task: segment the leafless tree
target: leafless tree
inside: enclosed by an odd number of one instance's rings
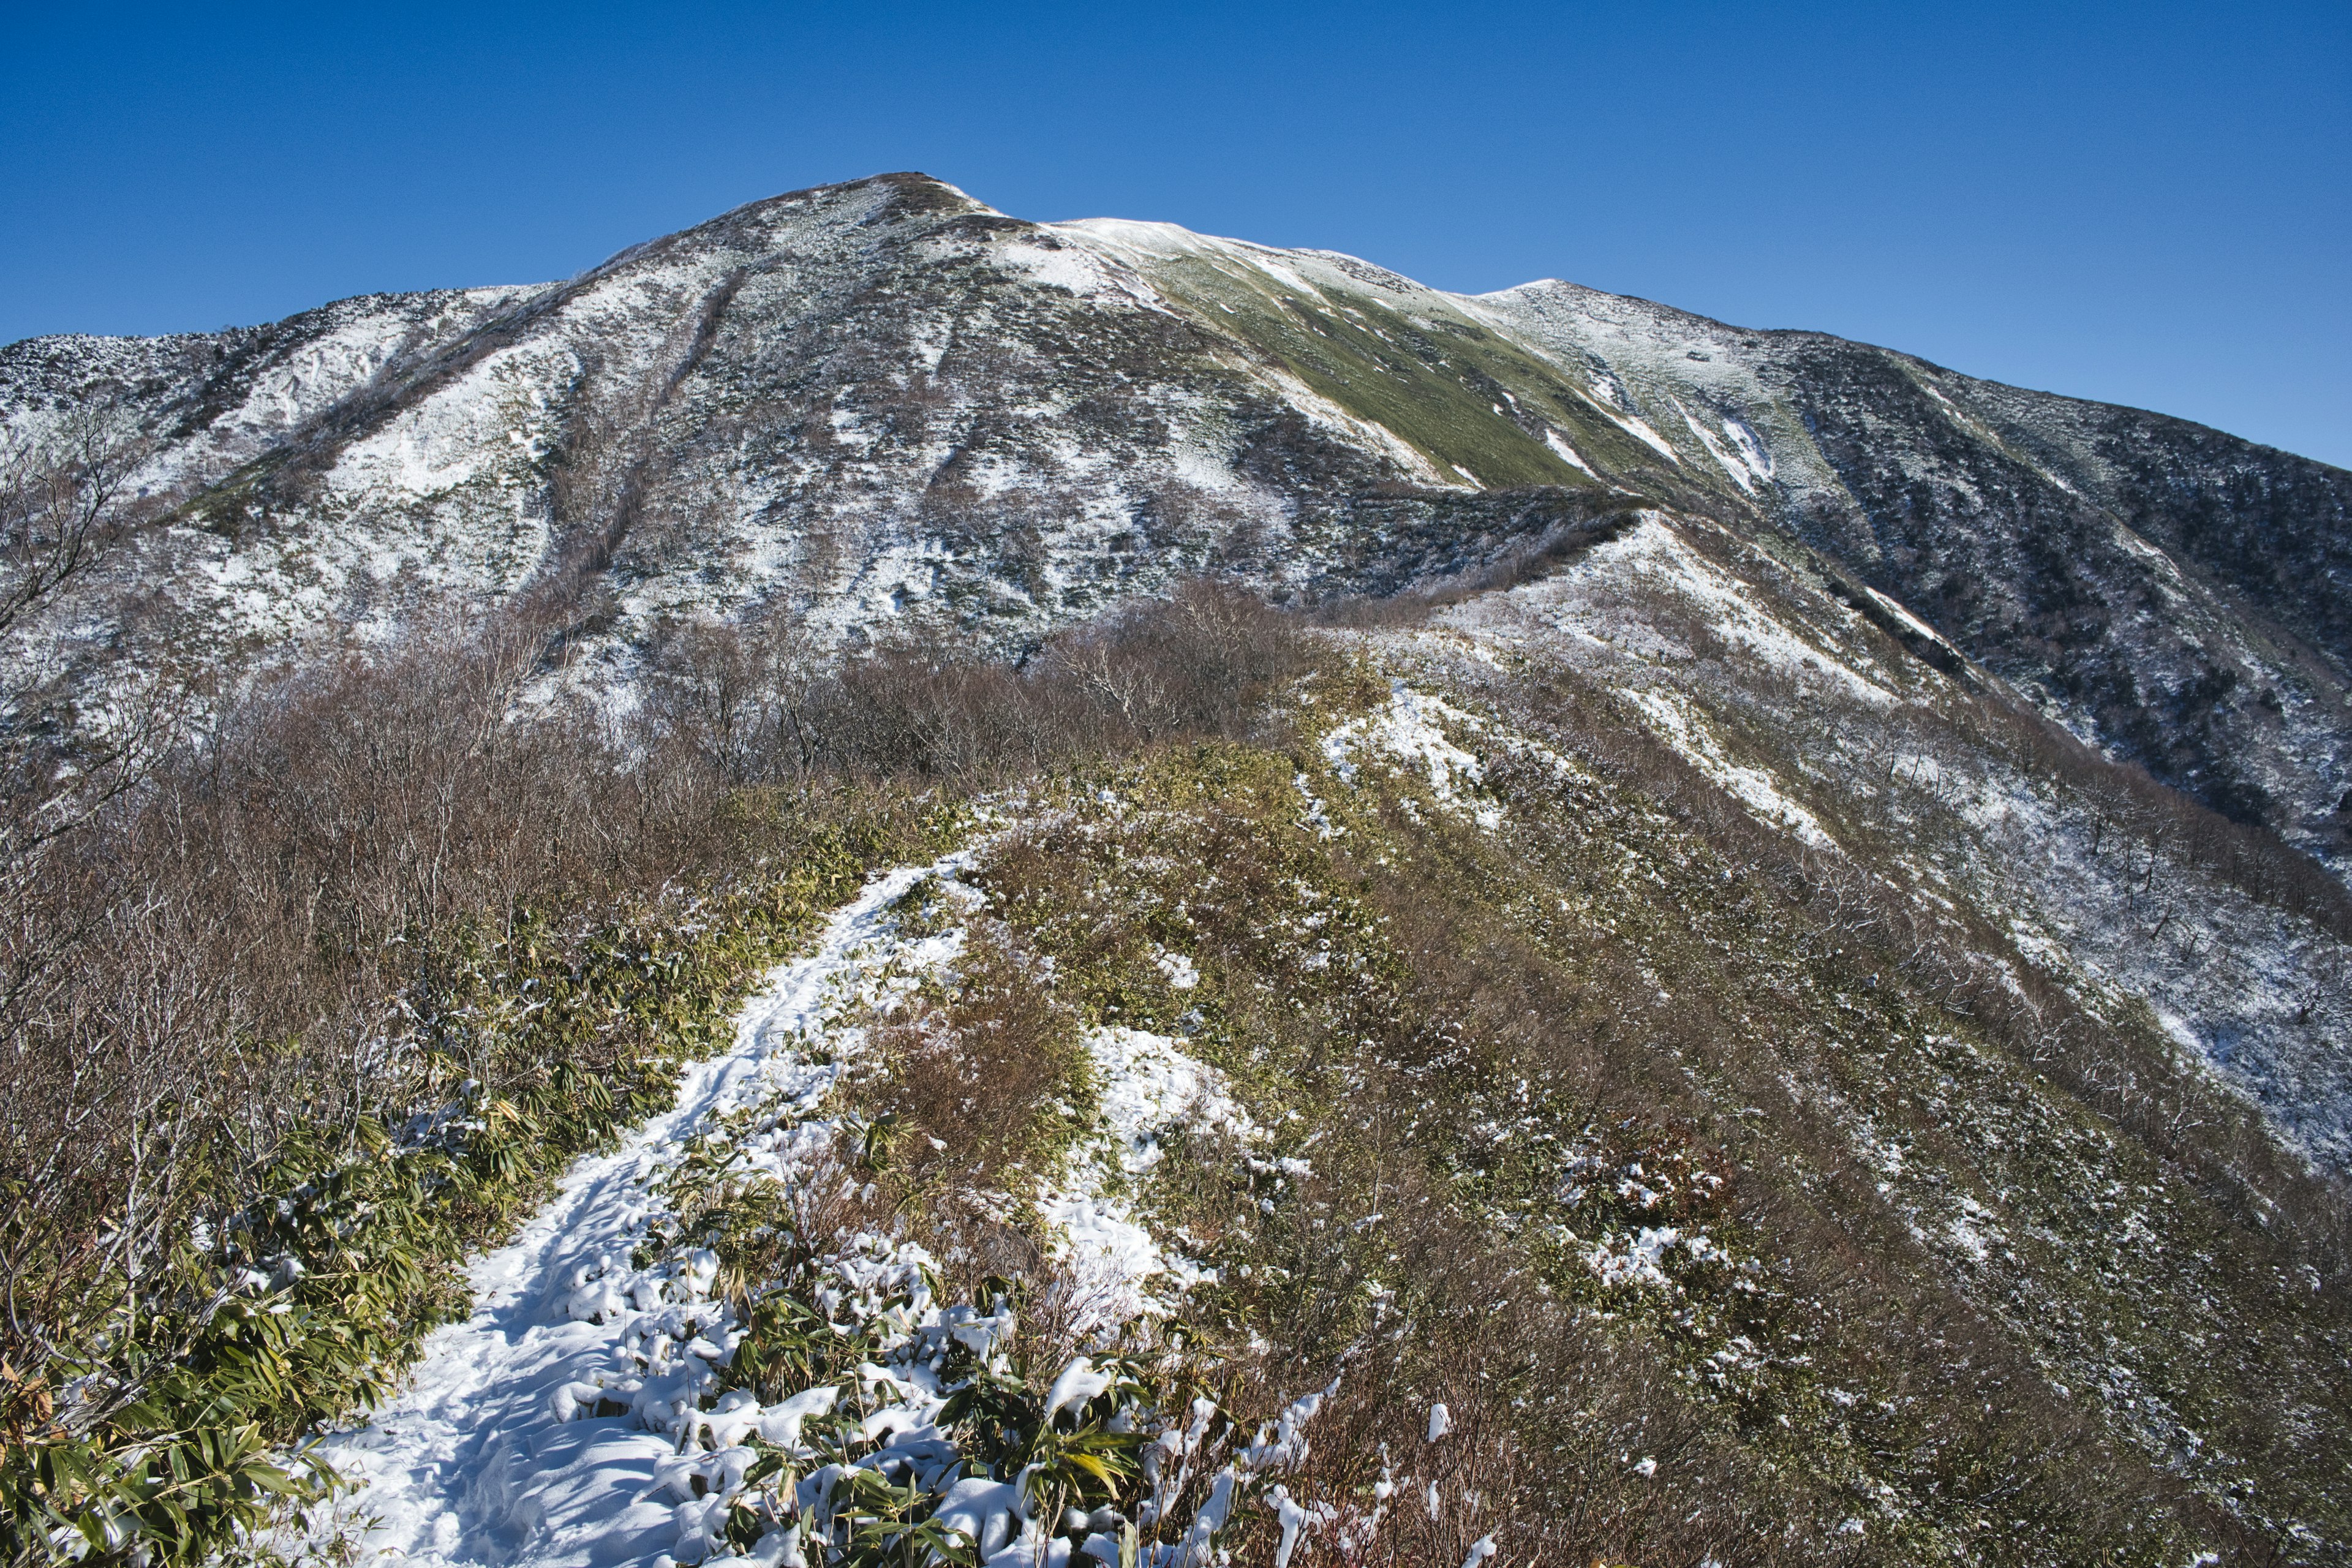
[[[62,602],[153,510],[153,503],[131,492],[131,482],[147,445],[114,433],[102,408],[79,412],[37,439],[0,440],[0,884],[28,875],[41,847],[87,823],[99,809],[134,784],[140,767],[152,757],[166,715],[151,684],[119,682],[96,704],[96,718],[81,722],[49,700],[47,673],[24,647],[11,647],[45,612]]]
[[[100,409],[71,417],[44,437],[0,443],[0,635],[5,635],[68,585],[127,533],[138,516],[129,480],[146,454],[146,444],[113,434]]]

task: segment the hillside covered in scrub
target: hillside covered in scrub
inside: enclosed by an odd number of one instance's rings
[[[2352,735],[2352,475],[2156,416],[2016,391],[1818,334],[1748,331],[1554,281],[1466,299],[1356,261],[1121,222],[1024,224],[924,176],[893,175],[761,202],[556,285],[347,300],[274,326],[194,338],[33,340],[0,350],[5,516],[0,1161],[0,1511],[13,1563],[407,1559],[442,1564],[1273,1564],[2340,1563],[2352,1557],[2352,895],[2343,879]]]

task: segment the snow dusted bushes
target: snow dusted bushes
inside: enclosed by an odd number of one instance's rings
[[[1874,1539],[1981,1531],[2023,1518],[2089,1552],[2096,1541],[2252,1540],[2279,1526],[2231,1519],[2220,1483],[2183,1484],[2189,1438],[2141,1393],[2158,1384],[2246,1444],[2233,1463],[2326,1517],[2326,1485],[2253,1432],[2294,1425],[2253,1368],[2284,1356],[2311,1388],[2336,1386],[2340,1369],[2292,1349],[2336,1333],[2343,1305],[2318,1292],[2337,1221],[2329,1184],[2297,1174],[2246,1110],[2175,1062],[2162,1041],[2095,1016],[2005,953],[2005,933],[1923,919],[1867,874],[1909,848],[1832,824],[1861,866],[1768,831],[1572,678],[1548,684],[1522,677],[1501,698],[1507,722],[1578,763],[1561,771],[1530,752],[1489,757],[1487,779],[1507,808],[1508,860],[1480,852],[1483,837],[1453,829],[1444,837],[1471,879],[1538,879],[1508,923],[1581,973],[1581,990],[1619,1000],[1615,1017],[1572,998],[1547,1014],[1566,1028],[1588,1028],[1613,1063],[1594,1087],[1631,1068],[1738,1168],[1735,1244],[1763,1262],[1755,1304],[1772,1304],[1728,1388],[1744,1415],[1832,1435],[1802,1463],[1828,1470],[1857,1458],[1903,1500],[1860,1519]],[[2137,1197],[2162,1244],[2118,1243],[2112,1218],[2085,1224],[2084,1193]],[[2186,1260],[2226,1254],[2306,1280],[2309,1295],[2247,1289],[2234,1266],[2209,1271]],[[2080,1392],[2102,1381],[2136,1392],[2105,1406]],[[1513,1020],[1498,1011],[1470,1031],[1508,1039]],[[1440,952],[1460,942],[1439,929],[1423,939]],[[2045,1356],[2077,1369],[2044,1381]]]
[[[678,1561],[744,1562],[781,1568],[864,1568],[948,1563],[1020,1568],[1040,1561],[1206,1568],[1241,1510],[1265,1506],[1290,1535],[1309,1517],[1286,1502],[1279,1479],[1305,1460],[1319,1395],[1291,1402],[1253,1436],[1202,1388],[1202,1365],[1171,1340],[1133,1329],[1096,1335],[1077,1352],[1045,1347],[1025,1331],[1027,1310],[1051,1281],[996,1279],[983,1304],[941,1302],[939,1279],[922,1248],[845,1227],[739,1286],[744,1305],[720,1384],[676,1413],[681,1456],[657,1484],[677,1501]],[[619,1384],[581,1392],[584,1410],[627,1392]],[[720,1235],[716,1256],[722,1268],[740,1259]]]
[[[676,1515],[677,1559],[856,1564],[922,1561],[1209,1563],[1212,1546],[1246,1563],[1485,1561],[1555,1560],[1600,1538],[1665,1543],[1688,1496],[1672,1476],[1721,1473],[1686,1462],[1702,1429],[1660,1418],[1675,1402],[1657,1370],[1620,1353],[1503,1263],[1454,1214],[1401,1223],[1377,1238],[1423,1249],[1413,1266],[1444,1281],[1425,1333],[1332,1342],[1295,1317],[1230,1313],[1222,1291],[1201,1321],[1111,1308],[1024,1236],[1024,1194],[1051,1169],[1086,1097],[1077,1061],[1055,1068],[1064,1009],[1147,1017],[1202,983],[1148,942],[1131,954],[1156,979],[1139,991],[1090,953],[1060,948],[1071,973],[1023,954],[1064,858],[1019,835],[988,858],[992,913],[962,908],[925,882],[894,906],[903,936],[961,928],[955,972],[925,983],[858,1028],[818,1123],[813,1100],[729,1114],[669,1166],[661,1215],[626,1278],[589,1282],[586,1310],[638,1309],[642,1362],[565,1394],[575,1415],[625,1413],[678,1433],[680,1453],[657,1483]],[[1259,1160],[1247,1142],[1234,1164],[1278,1212],[1328,1190],[1304,1160]],[[1573,1421],[1591,1463],[1569,1476],[1522,1436],[1528,1390]],[[1426,1449],[1392,1440],[1425,1419],[1407,1388],[1447,1391],[1459,1432]],[[1201,1173],[1213,1145],[1185,1142],[1144,1164],[1132,1200],[1154,1203],[1152,1172]],[[674,1288],[708,1305],[670,1325],[656,1302]],[[1361,1297],[1320,1277],[1339,1314],[1361,1310]],[[1283,1257],[1225,1247],[1223,1258]]]
[[[704,1048],[741,986],[887,845],[921,835],[920,817],[879,795],[811,797],[793,820],[751,818],[656,757],[633,768],[576,718],[509,722],[529,658],[495,636],[432,637],[389,661],[340,666],[248,695],[75,833],[47,841],[3,930],[9,1081],[0,1099],[0,1267],[9,1289],[0,1412],[10,1443],[1,1479],[12,1557],[145,1552],[188,1560],[224,1547],[298,1484],[262,1459],[267,1448],[379,1390],[452,1298],[448,1268],[569,1160],[660,1100],[676,1062]],[[688,894],[671,876],[731,859],[739,868]]]
[[[1568,671],[1538,668],[1487,685],[1517,726],[1574,753],[1601,778],[1636,790],[1707,838],[1738,877],[1756,879],[1805,912],[1807,950],[1829,958],[1871,954],[1885,972],[1979,1027],[2037,1073],[2061,1083],[2166,1160],[2182,1166],[2294,1258],[2333,1279],[2352,1265],[2352,1210],[2341,1187],[2279,1142],[2256,1108],[2179,1047],[2145,1010],[2115,1017],[2090,1005],[2021,952],[2011,931],[1971,903],[1921,896],[1916,881],[1923,838],[1950,832],[1950,808],[1975,796],[1979,752],[2013,760],[2022,777],[2062,789],[2142,891],[2212,878],[2333,932],[2352,921],[2352,900],[2324,870],[2263,832],[2231,822],[2133,767],[2100,756],[2039,716],[1953,688],[1935,706],[1907,705],[1889,716],[1822,689],[1781,682],[1780,709],[1753,704],[1754,693],[1776,689],[1771,674],[1745,669],[1726,688],[1747,695],[1709,716],[1831,827],[1834,847],[1810,847],[1769,827],[1646,728],[1622,695]],[[1643,623],[1700,647],[1718,638],[1685,601],[1653,592]],[[1513,789],[1541,788],[1548,767],[1506,756],[1495,777]],[[1821,744],[1823,734],[1869,737],[1870,769],[1857,779],[1846,744]],[[2139,937],[2160,936],[2160,897],[2151,900]],[[1937,801],[1936,813],[1914,809],[1921,797]]]
[[[181,1562],[225,1548],[270,1513],[277,1497],[308,1489],[267,1462],[268,1450],[386,1390],[424,1331],[464,1303],[448,1272],[457,1258],[509,1222],[564,1164],[664,1100],[677,1062],[707,1047],[731,999],[808,918],[854,885],[865,860],[839,845],[733,901],[660,905],[569,941],[542,927],[482,952],[466,1028],[503,1069],[498,1089],[469,1077],[436,1111],[387,1126],[370,1113],[281,1133],[258,1168],[234,1168],[209,1192],[193,1180],[170,1220],[188,1227],[119,1277],[89,1279],[73,1314],[40,1326],[52,1336],[15,1409],[11,1462],[1,1475],[16,1553],[98,1555],[135,1549]],[[499,1013],[511,1033],[494,1049],[483,1039]],[[222,1109],[196,1101],[182,1111],[194,1124]],[[208,1139],[187,1156],[193,1164],[217,1144]],[[456,1070],[444,1055],[423,1076]]]
[[[1558,1293],[1549,1295],[1431,1159],[1449,1144],[1430,1090],[1459,1088],[1468,1038],[1415,1039],[1431,999],[1412,993],[1430,973],[1406,963],[1379,910],[1329,864],[1311,827],[1296,827],[1295,763],[1210,747],[1163,758],[1115,782],[1116,801],[1006,842],[980,874],[996,912],[1052,955],[1057,992],[1092,1021],[1181,1031],[1232,1079],[1274,1144],[1227,1146],[1197,1131],[1154,1165],[1137,1194],[1164,1233],[1184,1237],[1219,1269],[1192,1314],[1241,1390],[1225,1403],[1246,1409],[1339,1373],[1339,1390],[1316,1420],[1314,1455],[1285,1491],[1318,1560],[1459,1563],[1485,1541],[1512,1562],[1575,1561],[1597,1552],[1700,1552],[1723,1541],[1736,1469],[1662,1366],[1593,1332]],[[1266,1562],[1281,1544],[1278,1510],[1236,1520],[1236,1561]],[[1458,1437],[1428,1448],[1417,1432],[1432,1398],[1446,1398],[1462,1420]],[[1335,682],[1316,690],[1318,710],[1346,688]],[[1677,1523],[1703,1500],[1705,1522]]]
[[[618,1361],[554,1393],[555,1419],[618,1415],[677,1438],[676,1457],[657,1465],[653,1491],[672,1509],[677,1561],[842,1565],[1098,1562],[1207,1567],[1262,1507],[1289,1536],[1339,1515],[1291,1503],[1282,1487],[1310,1454],[1309,1425],[1328,1394],[1272,1399],[1264,1423],[1238,1422],[1228,1407],[1252,1386],[1220,1376],[1222,1361],[1177,1319],[1107,1307],[1035,1247],[1001,1274],[975,1272],[950,1194],[1014,1220],[1016,1161],[905,1168],[930,1144],[923,1122],[866,1121],[855,1069],[871,1060],[899,1079],[948,1067],[966,1049],[982,1065],[1003,1066],[990,1026],[1008,1010],[984,976],[999,961],[973,952],[957,930],[954,963],[979,999],[945,1018],[882,972],[869,1005],[821,1031],[820,1056],[784,1073],[766,1096],[714,1115],[663,1169],[650,1224],[624,1270],[580,1269],[571,1313],[625,1325]],[[1015,1125],[1033,1118],[1037,1096],[974,1085]],[[916,933],[927,910],[921,889],[898,905],[901,935]],[[941,1262],[917,1237],[954,1246],[965,1268]]]

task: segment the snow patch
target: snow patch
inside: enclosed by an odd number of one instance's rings
[[[1222,1131],[1240,1139],[1254,1138],[1258,1131],[1227,1091],[1222,1075],[1189,1056],[1181,1038],[1119,1026],[1092,1029],[1085,1040],[1094,1069],[1102,1130],[1098,1137],[1076,1152],[1061,1188],[1041,1195],[1040,1211],[1057,1233],[1056,1255],[1076,1274],[1079,1302],[1088,1322],[1116,1323],[1171,1310],[1171,1295],[1215,1278],[1214,1272],[1160,1245],[1137,1215],[1130,1198],[1107,1190],[1149,1175],[1163,1158],[1163,1142],[1193,1129]]]
[[[1575,468],[1597,479],[1599,477],[1576,449],[1559,431],[1553,427],[1546,426],[1543,437],[1547,445],[1557,456]]]
[[[1786,623],[1763,609],[1755,592],[1700,555],[1654,512],[1644,514],[1636,528],[1593,549],[1583,566],[1587,574],[1614,574],[1670,591],[1699,606],[1717,634],[1756,653],[1773,668],[1800,680],[1827,680],[1844,687],[1852,696],[1881,710],[1895,703],[1895,693],[1860,673],[1843,660],[1795,633]]]
[[[1740,426],[1735,435],[1732,422],[1727,422],[1722,441],[1675,399],[1675,406],[1690,430],[1722,469],[1746,494],[1754,495],[1761,482],[1769,481],[1772,468],[1752,434]]]
[[[1484,779],[1484,764],[1447,738],[1445,723],[1474,729],[1481,727],[1476,718],[1431,695],[1412,690],[1401,681],[1393,681],[1391,700],[1373,714],[1336,727],[1324,737],[1321,750],[1343,783],[1355,783],[1359,754],[1371,752],[1387,756],[1425,780],[1440,806],[1470,816],[1479,826],[1491,832],[1499,826],[1504,814],[1500,805],[1477,798],[1475,793]]]
[[[1710,779],[1736,797],[1759,819],[1790,831],[1806,843],[1819,848],[1833,848],[1834,842],[1812,814],[1781,794],[1770,773],[1728,761],[1713,734],[1686,710],[1679,697],[1657,689],[1626,693],[1657,733]]]
[[[1058,288],[1081,298],[1118,297],[1148,309],[1167,312],[1170,308],[1164,298],[1133,271],[1087,248],[1065,245],[1048,248],[1033,244],[1014,243],[1003,246],[997,253],[1003,261],[1034,281]]]

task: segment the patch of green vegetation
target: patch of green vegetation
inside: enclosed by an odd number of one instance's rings
[[[950,1481],[976,1478],[1016,1485],[1041,1519],[1058,1522],[1102,1510],[1116,1515],[1130,1551],[1181,1532],[1179,1490],[1148,1474],[1146,1426],[1172,1418],[1204,1391],[1181,1324],[1134,1325],[1111,1344],[1091,1335],[1083,1343],[1099,1390],[1057,1412],[1046,1399],[1081,1342],[1055,1330],[1050,1284],[1028,1269],[950,1282],[874,1224],[902,1231],[907,1215],[873,1194],[896,1166],[881,1123],[847,1119],[833,1152],[783,1176],[740,1167],[745,1142],[805,1115],[789,1106],[750,1106],[697,1137],[662,1184],[667,1211],[640,1251],[639,1268],[684,1273],[706,1252],[717,1260],[719,1292],[740,1325],[717,1396],[747,1390],[761,1405],[828,1394],[798,1423],[799,1445],[745,1436],[753,1459],[729,1497],[724,1538],[743,1552],[780,1530],[791,1532],[794,1549],[835,1568],[888,1568],[916,1563],[978,1563],[977,1542],[952,1530],[939,1506]],[[935,1486],[891,1485],[877,1469],[856,1468],[898,1436],[888,1426],[875,1431],[876,1368],[914,1369],[948,1396],[930,1430],[956,1452]],[[877,1284],[846,1294],[839,1287],[852,1268]],[[1139,1503],[1155,1494],[1166,1507],[1146,1519]]]
[[[1150,268],[1152,283],[1196,310],[1202,319],[1260,349],[1339,407],[1386,428],[1423,454],[1449,480],[1465,468],[1486,488],[1601,486],[1545,444],[1541,426],[1556,425],[1585,458],[1612,473],[1639,475],[1657,470],[1664,459],[1602,416],[1564,382],[1557,370],[1492,331],[1424,296],[1422,302],[1442,314],[1433,325],[1393,306],[1372,289],[1333,291],[1287,289],[1256,269],[1188,257],[1163,260]]]

